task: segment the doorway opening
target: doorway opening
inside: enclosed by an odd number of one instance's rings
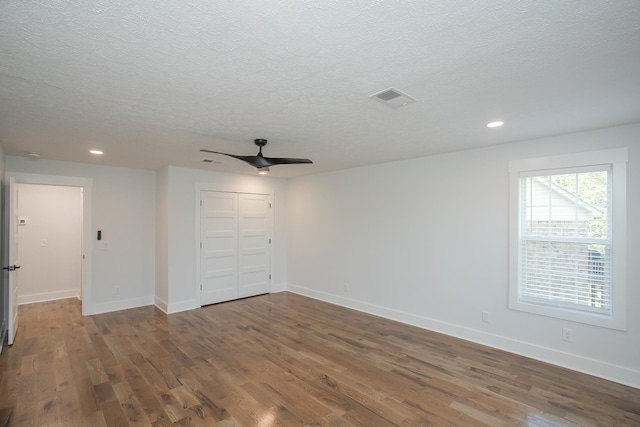
[[[17,215],[17,259],[21,267],[19,272],[14,279],[18,287],[17,300],[18,305],[75,297],[81,300],[82,262],[82,188],[73,186],[61,186],[18,183],[16,187],[17,195],[17,205],[14,211]]]
[[[80,247],[79,296],[82,302],[82,314],[86,316],[92,314],[91,285],[91,234],[91,207],[92,179],[88,178],[6,172],[7,182],[11,182],[6,195],[7,200],[17,200],[14,193],[16,188],[22,184],[57,187],[73,187],[80,193],[79,204],[79,214],[81,219],[80,240]],[[7,226],[7,232],[3,236],[5,247],[14,247],[17,240],[15,229],[27,225],[19,225],[21,219],[30,222],[28,217],[18,218],[19,212],[15,203],[5,203],[6,217],[10,220],[5,222]],[[46,237],[40,237],[39,241],[41,249],[48,247],[49,243]],[[14,260],[5,259],[6,266],[12,264]],[[17,314],[17,301],[14,301],[13,306]],[[5,253],[6,259],[10,255],[8,249]],[[10,284],[15,280],[7,280]],[[10,294],[15,289],[9,289]],[[18,278],[17,286],[20,287]],[[58,296],[63,295],[58,292]],[[11,328],[12,324],[7,326]]]

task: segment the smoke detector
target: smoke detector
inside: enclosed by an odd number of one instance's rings
[[[416,102],[416,100],[410,96],[394,88],[390,87],[382,91],[370,95],[370,97],[392,108],[396,108],[400,107]]]

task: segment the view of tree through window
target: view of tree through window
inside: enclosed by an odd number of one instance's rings
[[[593,217],[589,219],[588,224],[587,236],[594,238],[606,238],[608,234],[607,225],[607,199],[608,195],[607,176],[607,171],[598,171],[576,174],[551,175],[551,182],[575,197],[577,197],[583,202],[588,204],[602,212],[602,216]]]

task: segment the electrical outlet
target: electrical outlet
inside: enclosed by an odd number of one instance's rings
[[[115,295],[119,295],[120,293],[120,286],[116,286],[114,289],[114,293]]]
[[[487,311],[482,311],[482,322],[489,323],[490,321],[490,313]]]
[[[569,342],[573,342],[573,330],[569,328],[563,328],[562,331],[562,337],[563,341]]]
[[[344,283],[343,288],[344,292],[347,293],[349,292],[349,285],[348,283]]]

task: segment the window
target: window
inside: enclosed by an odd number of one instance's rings
[[[518,310],[617,329],[626,329],[626,240],[626,149],[616,149],[570,155],[512,161],[509,165],[511,178],[510,273],[510,308]]]

